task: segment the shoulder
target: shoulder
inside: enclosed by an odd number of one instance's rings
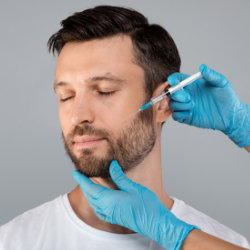
[[[13,219],[0,227],[0,244],[10,244],[10,242],[17,241],[15,242],[21,241],[20,243],[25,241],[25,239],[31,240],[33,238],[39,235],[39,233],[44,226],[45,222],[50,220],[51,217],[56,216],[58,210],[60,206],[59,203],[60,199],[62,199],[62,195],[52,200],[47,202],[34,208],[29,210],[18,216]]]
[[[205,214],[188,205],[183,201],[176,198],[172,198],[174,199],[174,204],[171,210],[171,212],[176,215],[175,216],[184,221],[187,223],[198,226],[201,230],[210,234],[217,237],[237,245],[244,247],[250,247],[248,242],[245,237],[236,232],[212,218]]]
[[[56,207],[61,196],[58,197],[52,200],[42,204],[36,207],[26,211],[23,213],[17,216],[10,221],[0,227],[0,231],[1,233],[4,229],[9,228],[14,225],[17,226],[21,226],[24,224],[27,226],[30,222],[31,224],[33,220],[32,219],[38,220],[42,220],[46,219],[46,216],[48,216],[50,212],[54,210]]]

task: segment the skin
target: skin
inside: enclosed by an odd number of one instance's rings
[[[88,123],[97,128],[112,131],[114,136],[118,137],[120,132],[133,117],[134,112],[140,108],[144,102],[144,82],[143,69],[134,63],[133,47],[131,40],[128,36],[113,36],[115,37],[76,43],[72,42],[66,44],[59,55],[57,63],[55,79],[55,84],[61,82],[68,83],[55,87],[59,102],[59,116],[63,134],[66,136],[73,131],[76,126],[84,123]],[[153,191],[167,208],[171,210],[174,201],[170,198],[164,189],[162,178],[161,147],[161,123],[167,119],[171,115],[171,111],[168,106],[168,98],[153,107],[154,118],[153,121],[157,137],[156,142],[152,150],[144,160],[138,165],[126,173],[127,177]],[[89,225],[97,229],[113,233],[126,234],[135,233],[129,229],[100,220],[88,203],[78,184],[78,186],[68,194],[71,207],[79,218]],[[182,249],[243,249],[204,233],[194,229],[185,240]],[[116,84],[110,81],[96,80],[91,82],[86,80],[93,77],[107,75],[107,73],[124,80],[122,83]],[[116,189],[114,183],[108,179],[97,177],[90,177],[92,181],[98,184],[109,188]],[[95,154],[99,156],[104,156],[106,152],[106,143],[103,141],[94,147]],[[167,82],[164,82],[154,91],[153,96],[160,93],[167,87]],[[99,92],[116,91],[114,95],[107,97],[100,96]],[[60,99],[71,97],[67,102],[61,102]],[[80,153],[75,147],[74,152],[76,156]]]
[[[188,235],[184,241],[183,246],[182,244],[181,250],[212,250],[210,249],[217,250],[242,250],[247,249],[235,245],[225,241],[217,238],[204,232],[197,230],[192,230]]]
[[[88,123],[97,128],[112,131],[114,136],[118,137],[121,131],[133,118],[132,114],[142,106],[144,99],[144,74],[143,69],[134,62],[133,47],[131,40],[128,36],[115,36],[115,37],[78,43],[72,42],[66,44],[59,55],[56,68],[55,83],[63,82],[67,82],[67,85],[59,86],[55,88],[59,101],[59,116],[63,133],[66,137],[76,126],[84,123]],[[161,145],[160,141],[161,129],[161,122],[165,121],[171,114],[171,110],[168,107],[168,101],[166,100],[154,106],[154,124],[157,137],[156,142],[152,150],[146,158],[138,166],[125,173],[130,179],[145,186],[154,192],[165,206],[170,210],[174,202],[172,201],[164,190],[162,179],[161,156]],[[114,233],[133,233],[133,231],[123,227],[105,222],[98,218],[82,193],[78,185],[68,196],[71,206],[79,218],[89,225],[101,230]],[[95,76],[102,76],[107,74],[108,72],[121,79],[126,80],[121,84],[117,84],[107,81],[100,81],[88,82],[85,80]],[[100,185],[115,189],[114,184],[108,180],[98,177],[92,177],[91,180]],[[106,152],[106,145],[105,141],[98,144],[95,148],[95,154],[99,156],[104,156]],[[99,96],[98,91],[114,91],[115,89],[116,93],[109,97]],[[155,90],[154,95],[161,93],[167,85],[167,82],[163,83]],[[66,102],[60,102],[60,99],[69,97],[74,96]],[[79,153],[76,148],[74,151],[77,157]]]
[[[250,145],[248,146],[246,146],[245,148],[250,154]]]

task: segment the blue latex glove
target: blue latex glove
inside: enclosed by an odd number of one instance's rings
[[[109,171],[114,182],[120,190],[114,190],[96,184],[84,175],[75,170],[73,174],[74,179],[79,183],[83,193],[99,218],[112,224],[116,224],[130,229],[156,241],[160,245],[168,249],[180,249],[181,245],[188,234],[191,230],[197,227],[188,224],[178,219],[164,206],[153,192],[145,187],[132,181],[125,175],[116,161],[112,161]]]
[[[204,64],[199,67],[203,77],[197,80],[190,85],[186,86],[184,90],[180,90],[176,92],[171,96],[171,100],[169,102],[169,106],[173,111],[172,116],[174,120],[190,125],[202,128],[207,128],[221,131],[228,136],[234,143],[240,147],[244,147],[250,145],[250,106],[245,104],[240,101],[227,78],[211,69]],[[168,77],[168,82],[170,85],[174,85],[190,76],[181,73],[174,73]]]

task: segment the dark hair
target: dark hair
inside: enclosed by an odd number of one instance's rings
[[[52,35],[48,41],[48,49],[55,54],[55,50],[59,54],[65,44],[72,41],[85,41],[109,37],[111,36],[123,34],[131,37],[134,48],[136,63],[142,67],[144,71],[146,99],[149,99],[152,95],[153,92],[159,84],[165,82],[169,75],[180,70],[181,60],[176,46],[172,38],[166,30],[159,25],[153,24],[149,24],[147,18],[135,10],[121,7],[111,6],[98,6],[96,7],[75,13],[61,22],[62,27],[59,31]]]

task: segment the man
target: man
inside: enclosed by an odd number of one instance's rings
[[[172,111],[168,106],[168,100],[163,101],[152,108],[139,113],[134,113],[152,97],[162,92],[167,86],[166,77],[180,70],[180,59],[177,48],[169,34],[161,27],[157,25],[149,25],[146,18],[138,12],[124,8],[107,6],[101,6],[76,13],[62,22],[62,29],[53,35],[48,42],[49,49],[59,53],[56,71],[54,88],[59,100],[59,114],[65,148],[79,173],[88,177],[96,184],[111,189],[120,190],[110,177],[109,167],[113,159],[117,161],[128,178],[152,191],[156,201],[162,204],[161,209],[170,210],[173,214],[189,224],[188,231],[197,228],[223,239],[240,246],[249,247],[245,238],[237,233],[189,206],[182,201],[169,196],[164,189],[162,181],[161,156],[161,143],[160,139],[162,123],[171,115]],[[98,208],[78,185],[73,191],[44,204],[21,215],[5,225],[0,230],[0,247],[6,249],[162,249],[157,240],[146,237],[144,232],[138,233],[125,227],[105,221],[105,217],[98,216],[96,212]],[[155,231],[156,224],[152,221],[152,227],[147,231]],[[125,214],[119,214],[120,219],[126,221]],[[117,196],[121,202],[125,200],[126,196]],[[100,192],[98,200],[102,200],[104,196]],[[108,204],[114,201],[110,198]],[[152,203],[152,210],[156,203]],[[170,231],[165,232],[170,236]]]

